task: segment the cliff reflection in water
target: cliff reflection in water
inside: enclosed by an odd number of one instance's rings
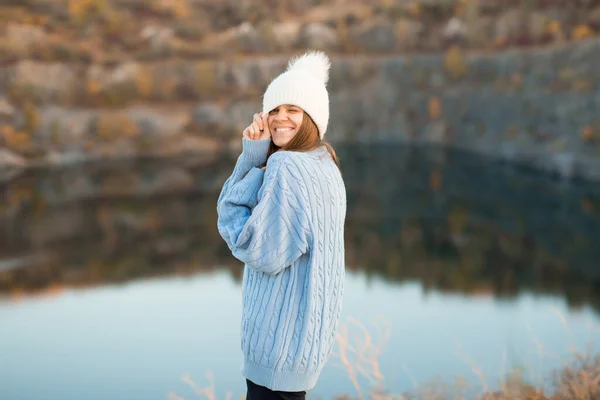
[[[454,151],[393,146],[337,147],[348,191],[348,214],[346,232],[348,270],[361,270],[395,281],[419,280],[426,288],[477,295],[513,296],[522,291],[562,295],[574,306],[590,304],[600,312],[600,188],[592,183],[561,182],[545,175],[489,162],[475,156]],[[241,264],[231,256],[216,229],[216,201],[220,187],[231,171],[234,159],[205,164],[187,160],[165,162],[143,162],[79,166],[62,170],[26,173],[0,185],[0,296],[15,296],[54,292],[66,287],[94,286],[148,277],[195,273],[226,267],[237,281],[241,276]]]

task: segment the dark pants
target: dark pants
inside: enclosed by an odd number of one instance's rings
[[[246,378],[247,386],[247,393],[246,400],[298,400],[296,399],[304,400],[306,396],[306,391],[294,392],[277,391],[273,391],[265,387],[258,385],[247,379]]]

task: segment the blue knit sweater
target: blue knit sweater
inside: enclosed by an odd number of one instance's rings
[[[301,391],[313,388],[332,350],[341,313],[344,278],[344,227],[346,208],[346,191],[340,172],[324,147],[308,152],[278,151],[270,157],[265,172],[257,167],[266,160],[270,140],[243,140],[243,149],[232,174],[223,186],[218,202],[218,230],[236,258],[245,263],[243,282],[243,306],[241,328],[241,346],[244,357],[243,375],[256,384],[280,391]]]

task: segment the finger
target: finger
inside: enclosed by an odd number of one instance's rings
[[[262,113],[262,121],[263,129],[264,133],[269,135],[270,137],[270,130],[268,124],[268,113],[264,112],[266,113]]]
[[[257,139],[262,133],[261,130],[258,124],[259,123],[253,122],[252,125],[253,131]]]
[[[258,125],[260,128],[260,126],[259,122],[260,118],[258,114],[254,114],[252,117],[252,121],[253,125],[254,123]]]
[[[262,130],[261,132],[257,123],[253,123],[254,139],[256,140],[260,139],[260,137],[262,133]]]
[[[257,123],[257,125],[259,128],[259,130],[263,130],[263,124],[262,119],[260,115],[261,114],[254,114],[253,118],[253,122]]]

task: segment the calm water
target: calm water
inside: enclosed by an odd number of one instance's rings
[[[240,266],[217,234],[215,204],[219,187],[232,169],[231,160],[208,164],[190,160],[167,163],[117,163],[24,174],[0,184],[0,400],[166,399],[171,392],[187,399],[198,398],[181,378],[186,373],[201,386],[209,386],[211,373],[219,399],[230,391],[236,399],[245,392],[238,335],[241,306]],[[538,384],[569,355],[570,349],[599,351],[600,326],[600,189],[597,184],[566,183],[526,170],[495,164],[462,153],[387,147],[338,148],[348,191],[347,270],[343,324],[356,348],[365,341],[358,320],[376,341],[389,332],[377,360],[387,388],[398,394],[440,376],[448,380],[461,374],[477,385],[480,380],[472,371],[475,366],[485,374],[485,382],[493,388],[509,366],[522,367],[528,380]],[[333,394],[356,393],[338,357],[333,356],[309,398],[332,398]],[[366,389],[370,382],[361,376],[360,383]]]

